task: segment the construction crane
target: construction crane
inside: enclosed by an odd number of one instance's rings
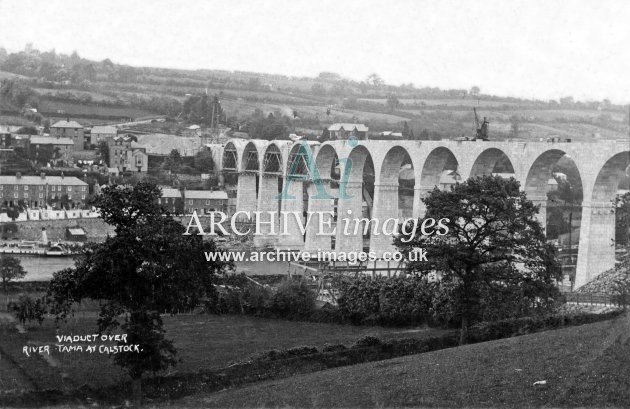
[[[476,133],[475,140],[480,139],[485,141],[489,140],[488,136],[489,128],[489,123],[486,118],[485,116],[483,121],[480,125],[480,121],[475,107],[473,107],[475,122]]]

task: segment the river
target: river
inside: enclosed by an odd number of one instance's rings
[[[14,255],[13,256],[19,258],[23,267],[27,273],[25,277],[19,281],[45,281],[50,280],[55,272],[74,265],[74,259],[71,257],[49,257],[30,255]],[[240,262],[236,263],[236,271],[245,273],[249,275],[261,275],[284,274],[288,272],[289,265],[285,262],[257,262],[250,261],[246,262]]]

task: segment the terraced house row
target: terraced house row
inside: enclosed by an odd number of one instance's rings
[[[162,198],[158,199],[158,203],[162,205],[168,210],[176,214],[182,213],[191,214],[196,211],[199,214],[209,214],[215,212],[227,212],[228,202],[228,197],[226,192],[222,191],[175,189],[166,187],[162,187]]]
[[[10,206],[23,205],[31,208],[42,207],[52,203],[67,200],[68,206],[74,208],[83,207],[89,191],[87,183],[75,177],[53,176],[49,176],[42,174],[39,176],[22,176],[19,172],[14,176],[4,175],[0,176],[0,201],[5,207]]]

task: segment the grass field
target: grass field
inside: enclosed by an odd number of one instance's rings
[[[174,340],[181,361],[172,371],[183,373],[223,367],[232,362],[244,360],[254,354],[273,349],[281,349],[295,346],[308,345],[321,347],[326,343],[353,343],[364,335],[380,336],[385,338],[420,337],[439,334],[442,330],[424,329],[390,329],[375,327],[361,327],[286,321],[237,316],[193,315],[180,315],[173,317],[165,317],[166,337]],[[124,380],[126,376],[105,354],[71,353],[58,353],[54,347],[56,342],[55,335],[74,335],[93,334],[96,328],[95,313],[85,312],[71,319],[57,331],[51,320],[40,326],[29,326],[27,333],[21,334],[9,323],[0,323],[0,391],[17,390],[51,389],[68,390],[79,388],[84,384],[95,387],[107,385]],[[37,354],[28,357],[21,352],[24,345],[51,345],[52,364]]]
[[[59,109],[65,113],[59,115],[60,117],[77,115],[90,116],[88,115],[100,116],[137,117],[147,116],[155,114],[146,110],[129,107],[111,107],[105,106],[87,105],[55,101],[50,101],[45,99],[40,102],[40,111],[45,112],[57,112]],[[80,119],[79,122],[84,123],[87,119]]]
[[[449,349],[417,355],[323,371],[210,394],[194,395],[160,407],[469,407],[539,407],[543,406],[600,407],[627,407],[630,400],[630,316],[626,315],[615,320]],[[546,381],[546,385],[534,386],[536,381]]]
[[[478,107],[512,106],[517,104],[513,102],[495,101],[478,100],[474,98],[444,99],[410,99],[402,98],[398,100],[403,104],[404,104],[410,107],[414,107],[418,109],[422,107],[449,106],[466,106],[471,108],[474,107]],[[382,104],[387,105],[387,98],[359,98],[358,101],[362,101]]]

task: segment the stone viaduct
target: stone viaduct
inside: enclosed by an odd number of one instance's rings
[[[309,141],[306,148],[304,142],[231,139],[225,145],[213,147],[213,156],[218,159],[217,169],[238,174],[236,211],[264,212],[297,211],[337,211],[326,222],[339,223],[350,210],[353,219],[362,214],[364,186],[368,175],[373,179],[373,194],[370,205],[372,218],[386,219],[397,216],[401,205],[398,197],[400,168],[404,165],[414,176],[413,204],[409,215],[420,218],[424,211],[421,199],[439,183],[444,170],[455,170],[457,179],[492,174],[498,162],[522,185],[530,200],[540,205],[539,219],[545,225],[548,184],[553,166],[562,156],[570,158],[579,174],[583,190],[582,217],[575,287],[583,285],[600,273],[614,266],[615,211],[613,201],[618,191],[619,179],[628,169],[630,162],[630,146],[627,141],[571,142],[481,141],[419,141],[399,140],[377,141],[336,140],[322,143]],[[286,227],[276,218],[275,233],[284,229],[291,234],[283,236],[270,235],[270,224],[264,224],[260,236],[255,237],[256,245],[268,244],[287,249],[300,249],[308,251],[330,250],[359,251],[363,249],[363,234],[344,235],[342,229],[337,228],[337,237],[315,235],[316,229],[308,228],[303,236],[296,220],[289,219]],[[385,235],[371,235],[369,249],[379,254],[393,250],[392,237]],[[305,179],[289,180],[288,175],[305,175],[309,173],[304,157],[305,148],[314,159],[318,174]],[[317,199],[317,193],[322,186],[334,195],[345,189],[350,199]],[[281,201],[277,195],[284,190],[295,199]],[[317,226],[319,220],[313,220],[309,226]],[[344,176],[339,187],[339,173]]]

